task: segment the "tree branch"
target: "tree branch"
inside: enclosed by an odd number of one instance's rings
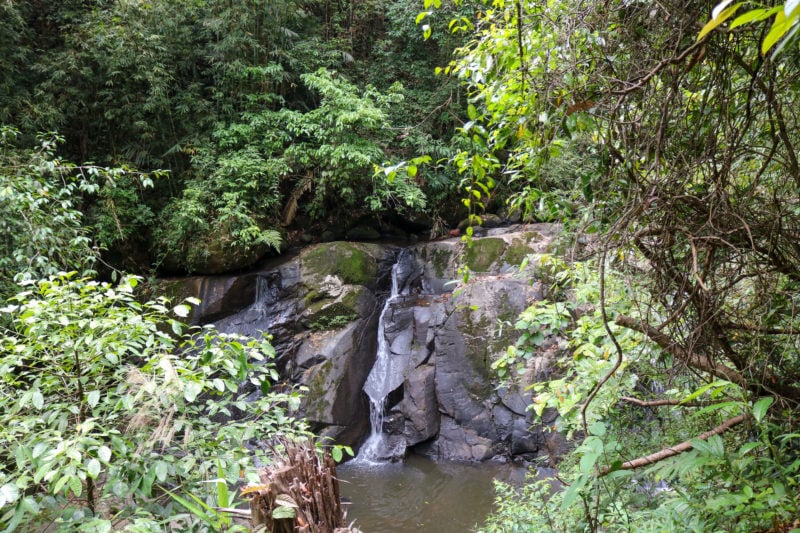
[[[687,440],[675,446],[666,448],[658,452],[623,463],[620,467],[614,470],[630,470],[653,464],[692,449],[691,440]],[[718,426],[698,436],[697,439],[706,440],[712,436],[720,434],[737,425],[745,421],[750,416],[747,414],[742,414],[727,420]],[[612,472],[611,467],[607,466],[600,469],[598,477],[602,477]]]
[[[766,392],[792,401],[796,403],[800,403],[800,388],[792,384],[786,383],[776,377],[773,373],[766,369],[760,375],[760,380],[750,380],[735,369],[713,362],[708,356],[687,351],[684,347],[659,330],[644,322],[624,315],[618,315],[615,321],[616,324],[641,333],[646,336],[669,354],[696,369],[707,372],[716,377],[735,383],[743,388],[759,394]]]
[[[710,405],[708,402],[685,402],[676,399],[644,400],[632,397],[623,396],[619,400],[639,406],[644,407],[676,406],[683,407],[702,407]]]
[[[618,315],[615,322],[619,325],[642,333],[671,355],[684,362],[688,365],[744,387],[748,386],[746,379],[734,369],[714,363],[707,356],[689,352],[662,332],[642,321],[634,319],[625,315]]]

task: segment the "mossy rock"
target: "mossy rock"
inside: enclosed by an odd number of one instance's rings
[[[328,418],[327,413],[329,413],[332,407],[332,399],[330,395],[330,391],[333,379],[332,374],[335,369],[334,365],[334,361],[331,359],[321,363],[307,372],[308,380],[305,385],[308,387],[308,392],[304,397],[304,407],[305,415],[309,420],[324,421]]]
[[[465,254],[465,261],[470,270],[477,272],[486,272],[490,271],[491,266],[496,263],[499,258],[501,258],[506,248],[506,244],[504,240],[500,238],[488,237],[487,238],[473,239],[471,246],[467,247]]]
[[[301,257],[302,267],[305,272],[313,276],[338,276],[345,284],[360,285],[371,287],[375,285],[378,274],[378,262],[377,257],[381,257],[383,249],[379,246],[360,243],[338,242],[320,244],[311,249]]]
[[[320,331],[340,328],[370,312],[369,303],[371,296],[368,290],[361,286],[352,287],[336,300],[326,299],[316,301],[312,303],[304,314],[310,329]]]

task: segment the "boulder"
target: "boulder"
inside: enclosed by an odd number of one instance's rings
[[[405,394],[401,411],[404,416],[404,435],[408,446],[413,446],[434,437],[439,431],[439,413],[435,389],[435,367],[430,365],[424,365],[414,369],[404,383],[404,390]]]

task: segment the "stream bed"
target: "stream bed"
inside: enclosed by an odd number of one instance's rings
[[[482,523],[491,510],[493,502],[493,478],[519,485],[524,481],[525,468],[497,463],[470,464],[456,463],[437,463],[420,456],[411,455],[404,463],[366,464],[345,463],[337,468],[343,500],[351,503],[347,507],[347,523],[353,522],[365,533],[403,533],[408,532],[467,533]]]

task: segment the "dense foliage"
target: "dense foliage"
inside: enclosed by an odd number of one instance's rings
[[[189,427],[193,420],[253,416],[267,434],[297,428],[274,403],[295,400],[269,392],[271,348],[183,328],[164,301],[141,303],[132,296],[136,277],[105,285],[90,276],[126,268],[218,273],[246,267],[298,235],[391,219],[437,228],[489,210],[528,220],[560,221],[580,239],[568,261],[548,256],[538,262],[540,276],[552,283],[549,299],[524,312],[516,324],[523,336],[493,367],[510,380],[554,338],[568,355],[554,380],[534,385],[534,411],[559,410],[557,426],[580,443],[560,467],[563,490],[550,495],[548,486],[499,487],[498,509],[486,531],[760,531],[784,529],[798,513],[799,349],[800,196],[797,1],[758,6],[726,0],[716,5],[685,0],[588,2],[501,0],[324,2],[319,0],[78,1],[0,2],[5,27],[0,39],[0,124],[0,164],[0,296],[13,298],[2,312],[0,423],[0,525],[54,522],[62,526],[155,528],[212,476],[233,481],[244,462],[245,425]],[[241,403],[237,384],[246,378],[261,390],[265,417]]]
[[[797,512],[797,435],[792,426],[800,396],[797,386],[800,354],[797,349],[798,192],[796,48],[789,31],[796,3],[741,16],[752,17],[724,24],[741,5],[725,2],[715,11],[694,2],[609,2],[599,3],[487,1],[476,18],[454,20],[450,26],[471,38],[443,71],[467,85],[470,120],[460,131],[471,142],[452,160],[472,181],[471,201],[485,203],[501,180],[510,187],[514,203],[541,219],[559,219],[578,232],[596,234],[583,249],[587,263],[558,268],[551,301],[524,312],[517,326],[528,333],[495,366],[500,374],[535,357],[544,335],[559,335],[570,354],[559,379],[536,386],[536,409],[557,408],[561,427],[584,439],[561,473],[569,488],[546,502],[534,491],[522,503],[505,501],[490,530],[723,530],[752,531],[784,526]],[[786,36],[779,54],[765,55],[779,29]]]
[[[165,527],[187,531],[215,531],[232,526],[230,517],[213,510],[234,505],[234,484],[256,478],[255,465],[270,461],[267,445],[278,435],[306,435],[304,424],[291,416],[300,403],[297,390],[271,391],[271,384],[278,379],[269,342],[218,335],[213,329],[191,329],[179,320],[190,312],[187,305],[172,306],[163,298],[147,302],[135,290],[141,278],[125,276],[113,283],[91,279],[100,255],[91,245],[91,232],[78,208],[84,198],[95,198],[127,178],[146,186],[151,177],[123,169],[75,166],[53,157],[58,136],[46,135],[33,151],[16,144],[17,131],[4,128],[0,176],[4,178],[0,199],[4,208],[0,294],[4,303],[0,311],[0,529],[4,531],[58,530],[63,531],[163,531]],[[82,273],[64,271],[81,267]]]
[[[425,41],[414,25],[415,1],[339,3],[293,0],[283,2],[208,0],[187,3],[110,1],[46,2],[7,2],[1,8],[7,24],[0,45],[4,78],[0,85],[0,124],[12,124],[29,137],[40,131],[58,131],[66,141],[58,153],[68,160],[151,171],[162,168],[170,172],[145,191],[136,180],[121,180],[78,207],[95,230],[92,243],[106,249],[102,256],[113,265],[140,270],[153,266],[172,271],[218,272],[248,266],[266,252],[284,247],[296,230],[354,226],[364,216],[376,219],[457,217],[446,205],[459,205],[455,173],[442,168],[389,183],[379,175],[374,179],[375,165],[415,157],[421,145],[437,158],[449,156],[453,126],[462,114],[457,83],[433,76],[433,67],[447,58],[455,40],[447,36]]]
[[[187,528],[196,520],[169,497],[175,492],[186,500],[188,492],[205,496],[208,482],[227,488],[241,479],[256,480],[253,454],[268,462],[267,450],[250,449],[255,441],[267,442],[278,434],[304,431],[289,415],[299,404],[299,396],[270,392],[270,383],[278,377],[271,362],[274,352],[269,343],[218,335],[211,329],[193,331],[169,315],[188,316],[189,306],[180,305],[170,309],[164,300],[139,303],[133,297],[138,278],[128,276],[113,286],[68,274],[25,284],[27,289],[11,299],[11,304],[0,310],[12,324],[0,337],[0,373],[3,393],[0,399],[0,455],[4,467],[0,471],[0,525],[7,531],[57,525],[60,531],[109,531],[113,528],[137,531],[162,531],[160,524],[183,522]],[[244,382],[259,391],[258,399],[245,401]]]

